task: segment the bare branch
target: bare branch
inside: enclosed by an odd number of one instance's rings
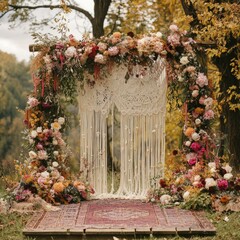
[[[0,18],[2,18],[8,13],[15,10],[11,9],[9,10],[8,10],[4,12],[0,15]]]
[[[58,9],[63,7],[60,5],[39,5],[35,6],[23,5],[25,6],[17,5],[9,4],[9,7],[11,7],[16,10],[19,9],[37,9],[41,8]],[[91,23],[93,23],[94,19],[92,15],[87,11],[82,8],[76,6],[71,4],[65,6],[73,10],[74,10],[83,14],[88,18]]]

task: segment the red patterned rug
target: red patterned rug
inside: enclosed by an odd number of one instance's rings
[[[207,218],[203,212],[197,212],[184,210],[176,208],[161,208],[155,204],[142,202],[138,200],[103,199],[105,200],[94,200],[83,202],[80,204],[74,204],[61,206],[61,210],[53,212],[36,212],[25,227],[24,232],[26,235],[49,234],[86,234],[103,233],[107,234],[116,233],[144,233],[148,234],[175,233],[215,233],[215,228]]]

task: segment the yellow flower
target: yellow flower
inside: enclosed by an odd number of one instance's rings
[[[55,122],[51,124],[51,128],[55,130],[57,130],[61,129],[61,125],[56,121]]]

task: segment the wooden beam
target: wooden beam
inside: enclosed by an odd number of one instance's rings
[[[29,51],[32,52],[37,52],[42,50],[45,46],[44,45],[36,44],[32,44],[30,45],[29,46]]]

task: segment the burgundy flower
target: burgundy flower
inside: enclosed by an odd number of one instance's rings
[[[164,179],[160,179],[159,182],[160,186],[163,188],[165,188],[167,185]]]
[[[129,32],[128,31],[127,36],[130,36],[132,39],[134,37],[134,33],[133,32]]]
[[[228,187],[228,181],[225,179],[219,179],[217,182],[217,183],[219,190],[223,191],[227,189]]]
[[[95,45],[95,46],[92,47],[92,51],[88,56],[89,58],[94,59],[97,54],[97,52],[99,48],[99,47]]]
[[[43,108],[50,108],[51,106],[49,103],[45,102],[43,102],[42,105]]]

